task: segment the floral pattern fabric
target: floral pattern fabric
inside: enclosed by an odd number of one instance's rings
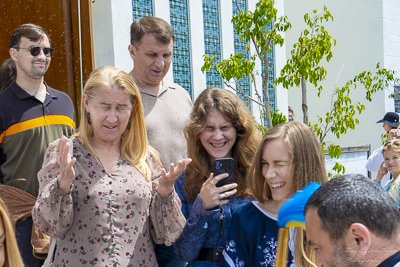
[[[269,214],[264,210],[254,201],[251,203],[245,204],[236,209],[232,216],[231,224],[226,246],[223,252],[223,258],[220,262],[219,266],[240,267],[250,266],[248,267],[258,266],[275,267],[278,233],[277,218]],[[288,256],[287,266],[294,266],[293,259],[293,251],[294,230],[290,231],[290,239],[289,244],[290,252]]]
[[[162,199],[157,192],[157,187],[162,169],[150,155],[148,161],[152,174],[152,180],[148,181],[135,167],[121,157],[116,166],[110,173],[106,172],[99,161],[75,137],[73,154],[77,160],[74,166],[76,176],[69,193],[65,193],[58,186],[57,179],[60,169],[58,164],[56,147],[58,140],[50,144],[46,152],[43,167],[38,174],[40,188],[38,198],[32,212],[34,221],[40,230],[53,237],[57,237],[57,247],[54,261],[51,266],[158,266],[154,251],[153,241],[160,244],[172,245],[182,231],[186,221],[181,212],[181,202],[175,191],[167,198]]]

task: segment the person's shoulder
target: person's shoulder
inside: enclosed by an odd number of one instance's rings
[[[12,82],[9,86],[2,91],[0,93],[1,98],[7,97],[6,96],[6,95],[11,94],[12,94],[13,90],[17,89],[19,88],[15,82]]]
[[[187,90],[178,84],[168,80],[166,80],[164,78],[163,82],[167,87],[172,88],[176,90],[181,93],[187,94],[189,97],[189,94]]]
[[[237,207],[234,211],[235,214],[241,214],[255,213],[253,212],[257,209],[253,206],[255,205],[251,202],[247,202],[247,203],[242,204]]]
[[[48,93],[51,97],[56,98],[60,101],[65,101],[71,104],[72,106],[72,101],[70,97],[67,93],[64,92],[51,87],[50,86],[46,84],[47,90]]]
[[[4,107],[11,105],[15,105],[16,102],[14,101],[20,101],[20,97],[22,93],[20,87],[19,87],[14,83],[11,84],[11,85],[1,92],[0,93],[0,107]]]
[[[66,97],[70,98],[69,95],[62,91],[54,88],[46,84],[47,90],[50,95],[53,95]]]

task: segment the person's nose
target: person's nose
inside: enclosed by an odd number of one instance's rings
[[[43,49],[41,48],[39,53],[40,54],[36,56],[37,58],[42,60],[46,60],[47,58],[44,53]]]
[[[107,120],[111,123],[113,123],[117,121],[118,119],[117,113],[116,110],[110,110],[108,116],[107,115]]]
[[[163,68],[165,64],[164,58],[161,54],[161,56],[158,56],[155,63],[158,68]]]
[[[218,128],[216,130],[215,128],[214,134],[214,138],[217,139],[222,139],[224,135],[223,136],[223,132]]]
[[[319,252],[316,251],[315,253],[315,257],[316,265],[319,266],[323,266],[322,260],[320,255]]]
[[[264,178],[268,180],[269,180],[276,177],[276,174],[274,168],[270,166],[266,167],[268,168],[265,168],[264,173]]]

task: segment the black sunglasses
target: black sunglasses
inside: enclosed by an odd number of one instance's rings
[[[34,47],[25,48],[17,47],[13,47],[16,49],[28,49],[30,50],[30,54],[35,57],[39,55],[41,50],[43,50],[44,55],[48,58],[51,58],[54,54],[54,50],[53,48],[45,47],[34,46]]]

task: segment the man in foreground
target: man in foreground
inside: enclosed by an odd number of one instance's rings
[[[306,234],[308,242],[315,250],[317,266],[330,267],[338,266],[345,267],[370,266],[389,267],[400,267],[400,213],[395,203],[386,191],[382,190],[376,183],[361,175],[345,175],[333,179],[320,187],[309,199],[304,210],[306,221]]]

